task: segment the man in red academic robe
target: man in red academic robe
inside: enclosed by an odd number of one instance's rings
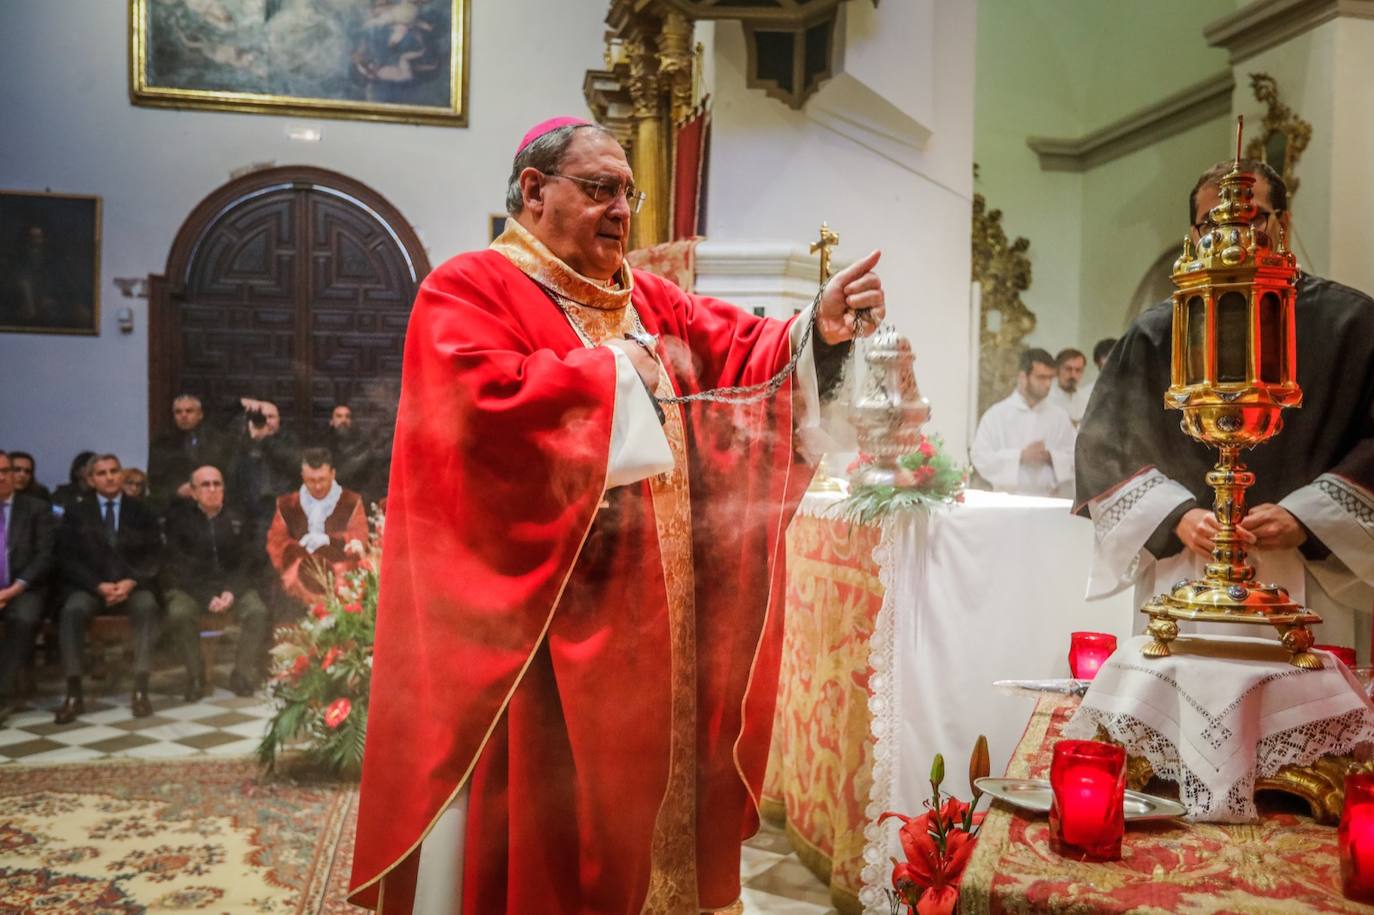
[[[880,320],[884,302],[873,253],[833,278],[815,305],[793,322],[759,318],[726,303],[692,295],[623,263],[630,219],[639,202],[625,154],[607,130],[573,119],[557,119],[532,129],[517,152],[508,190],[508,229],[488,250],[455,256],[425,279],[408,328],[384,546],[373,681],[351,900],[387,913],[450,914],[690,913],[727,907],[739,899],[739,845],[754,830],[773,714],[782,627],[783,533],[812,470],[794,463],[794,436],[807,428],[864,309]],[[768,381],[795,359],[796,371],[773,396],[742,406],[703,401],[658,407],[658,398]]]
[[[330,452],[322,448],[307,448],[302,453],[302,487],[277,498],[275,515],[267,533],[267,552],[287,594],[306,604],[312,603],[324,594],[327,573],[345,571],[357,561],[347,548],[353,540],[364,546],[368,540],[367,520],[361,496],[338,483]]]

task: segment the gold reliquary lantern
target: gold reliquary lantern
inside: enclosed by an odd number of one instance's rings
[[[1185,239],[1183,252],[1173,266],[1172,382],[1164,398],[1166,407],[1182,411],[1182,429],[1193,438],[1219,450],[1219,460],[1205,480],[1215,490],[1214,511],[1220,528],[1203,579],[1177,582],[1169,592],[1155,597],[1140,611],[1151,616],[1146,657],[1169,656],[1169,644],[1179,633],[1178,620],[1270,624],[1277,628],[1295,666],[1314,669],[1322,664],[1309,650],[1314,638],[1308,627],[1322,619],[1290,599],[1284,587],[1256,582],[1256,569],[1248,562],[1238,526],[1246,513],[1246,491],[1256,479],[1240,460],[1241,451],[1263,444],[1282,429],[1282,410],[1301,405],[1302,393],[1296,379],[1295,300],[1297,261],[1288,249],[1281,225],[1275,238],[1270,236],[1252,196],[1257,177],[1242,170],[1239,144],[1242,122],[1238,122],[1236,164],[1219,182],[1220,203],[1209,212],[1208,226],[1196,245]]]

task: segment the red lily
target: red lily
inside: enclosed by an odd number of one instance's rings
[[[974,846],[974,837],[963,831],[962,824],[968,805],[950,797],[937,814],[929,812],[913,818],[890,812],[882,815],[880,822],[891,816],[904,821],[898,836],[907,861],[894,862],[893,886],[918,915],[952,915],[958,900],[958,886]],[[931,829],[936,814],[944,821],[946,832],[943,853]]]

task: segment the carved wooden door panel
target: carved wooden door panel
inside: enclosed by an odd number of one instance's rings
[[[222,409],[245,395],[273,400],[280,407],[284,425],[307,436],[324,428],[334,403],[350,403],[356,421],[369,426],[391,422],[398,393],[405,327],[418,283],[429,268],[412,230],[389,205],[354,182],[313,169],[309,172],[339,180],[289,178],[278,169],[254,177],[251,187],[227,186],[209,197],[186,223],[169,259],[168,281],[155,277],[154,341],[165,349],[151,359],[150,418],[155,429],[163,425],[172,391],[188,391],[202,396],[209,407]],[[170,279],[179,275],[186,279],[179,289]]]

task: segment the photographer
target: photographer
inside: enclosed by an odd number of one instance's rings
[[[245,397],[240,399],[244,412],[243,426],[236,445],[229,488],[238,506],[250,523],[259,543],[275,511],[275,498],[280,493],[293,487],[298,471],[299,447],[290,434],[282,431],[280,413],[277,406],[271,402]]]

